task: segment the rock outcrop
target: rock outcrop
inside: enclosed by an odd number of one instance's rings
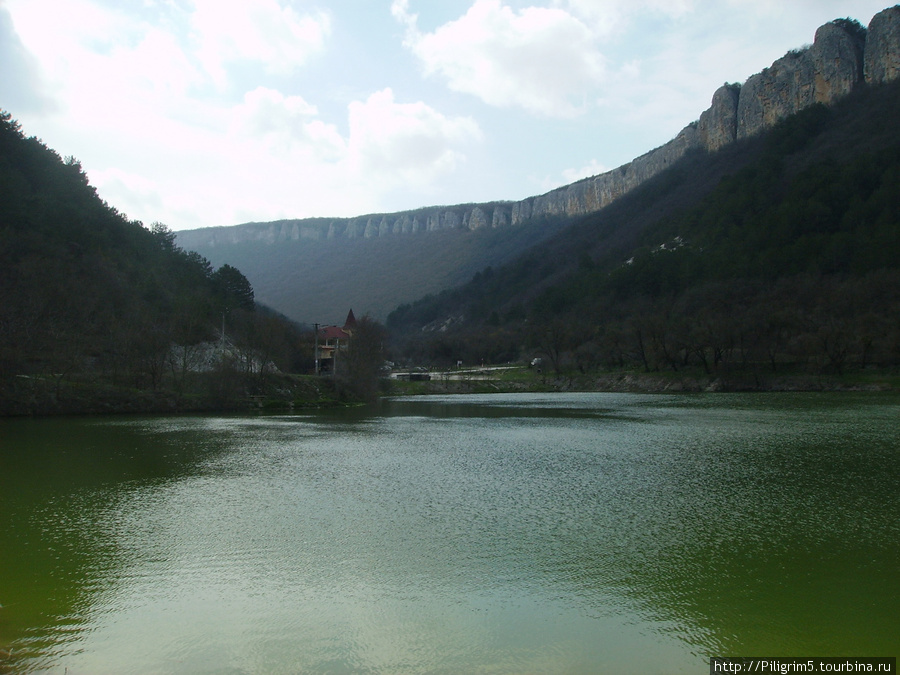
[[[867,30],[854,21],[840,19],[819,27],[812,46],[792,51],[741,85],[726,84],[714,93],[710,108],[701,114],[699,121],[686,126],[672,141],[616,169],[522,201],[436,207],[391,214],[376,214],[347,219],[310,219],[203,229],[179,233],[180,244],[187,248],[253,241],[274,242],[304,239],[367,238],[404,235],[448,229],[479,230],[520,224],[532,218],[583,215],[599,210],[678,161],[690,150],[714,152],[734,142],[759,133],[789,116],[816,103],[832,104],[862,84],[880,85],[900,78],[900,5],[883,10],[872,19]]]
[[[737,112],[741,86],[736,84],[726,84],[715,92],[713,96],[711,107],[701,114],[698,125],[699,143],[709,151],[716,151],[736,140],[737,132]]]
[[[897,79],[900,75],[900,4],[885,10],[874,16],[869,25],[866,42],[864,63],[865,82],[872,84],[882,84]]]
[[[741,89],[738,102],[736,135],[738,139],[752,136],[793,114],[816,103],[829,104],[850,93],[863,79],[864,40],[851,24],[843,22],[832,22],[818,29],[813,47],[790,52],[760,73],[750,77]]]

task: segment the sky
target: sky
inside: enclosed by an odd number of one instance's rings
[[[725,82],[742,82],[791,50],[811,43],[820,24],[849,16],[865,25],[892,0],[207,0],[0,0],[0,107],[61,156],[77,158],[101,197],[131,219],[162,223],[175,230],[289,218],[342,217],[407,210],[424,206],[521,199],[618,167],[668,141],[709,107],[713,92]]]

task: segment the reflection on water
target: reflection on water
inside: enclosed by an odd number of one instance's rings
[[[448,672],[701,673],[709,655],[883,655],[897,652],[900,542],[898,397],[880,395],[726,395],[672,396],[558,394],[435,397],[391,400],[371,408],[300,416],[10,421],[0,424],[3,467],[0,476],[0,672],[141,673]]]

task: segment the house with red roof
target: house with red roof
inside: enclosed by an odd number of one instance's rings
[[[353,311],[350,309],[343,327],[333,326],[322,326],[318,328],[316,349],[317,353],[316,362],[317,373],[334,373],[336,361],[341,352],[347,349],[357,324]]]

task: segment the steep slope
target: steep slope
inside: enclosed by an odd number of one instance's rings
[[[786,364],[821,369],[900,363],[900,328],[895,319],[900,311],[900,129],[895,125],[900,104],[900,82],[861,88],[831,107],[816,105],[784,120],[768,132],[731,145],[716,154],[694,153],[600,212],[590,215],[513,263],[480,276],[464,287],[397,309],[389,318],[389,326],[410,354],[433,360],[455,351],[455,358],[518,358],[522,348],[547,355],[559,369],[565,360],[584,368],[632,362],[649,370],[698,366],[712,372],[727,364],[776,369]]]
[[[812,46],[794,50],[741,85],[727,84],[714,93],[710,108],[669,142],[612,171],[522,201],[430,207],[408,212],[346,218],[291,220],[179,232],[179,245],[198,252],[216,263],[233,263],[245,271],[263,301],[297,319],[308,321],[337,321],[349,305],[380,318],[395,306],[456,285],[481,268],[502,264],[524,249],[546,239],[572,219],[599,211],[644,185],[689,155],[722,152],[736,143],[751,138],[797,112],[816,104],[831,104],[864,87],[893,80],[900,75],[900,5],[876,14],[867,29],[851,19],[838,19],[817,29]]]
[[[254,241],[231,244],[223,243],[208,247],[192,245],[215,264],[231,264],[246,271],[256,291],[258,300],[293,318],[309,323],[339,323],[350,307],[381,320],[396,306],[465,282],[480,269],[508,261],[536,242],[548,238],[572,221],[566,218],[533,220],[517,228],[468,230],[450,229],[432,232],[422,236],[312,240],[302,239],[276,242]],[[178,241],[189,248],[192,240],[180,232]]]

